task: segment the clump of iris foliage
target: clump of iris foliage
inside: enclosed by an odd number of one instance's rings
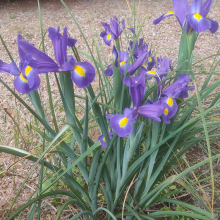
[[[127,26],[124,19],[120,20],[115,16],[110,19],[110,23],[101,22],[104,31],[92,38],[96,49],[96,59],[79,25],[63,1],[62,2],[80,31],[91,54],[78,51],[75,46],[77,40],[69,37],[67,27],[63,27],[63,32],[58,28],[48,27],[48,35],[53,45],[55,60],[49,57],[44,50],[44,35],[41,22],[42,42],[42,51],[36,48],[32,43],[24,40],[19,33],[17,37],[18,52],[20,58],[19,65],[13,60],[2,38],[1,40],[10,57],[12,62],[8,64],[0,60],[0,73],[15,75],[14,86],[16,92],[0,79],[0,81],[16,98],[43,126],[43,130],[36,129],[33,125],[29,124],[39,135],[44,143],[42,151],[37,157],[23,150],[8,146],[0,146],[1,151],[28,159],[36,162],[29,174],[18,191],[5,219],[11,219],[20,214],[25,208],[31,207],[27,219],[40,218],[41,210],[41,201],[47,197],[65,195],[67,199],[59,209],[55,219],[59,219],[65,209],[72,204],[78,205],[80,211],[70,219],[78,219],[83,216],[87,219],[98,219],[100,210],[105,213],[107,219],[153,219],[182,216],[193,219],[217,219],[218,214],[214,211],[215,185],[214,178],[220,175],[214,173],[213,162],[220,157],[220,153],[212,156],[210,140],[218,137],[219,120],[217,120],[220,93],[213,93],[211,102],[206,107],[202,106],[202,100],[209,98],[210,94],[220,85],[220,79],[208,85],[219,61],[212,68],[203,85],[197,86],[193,68],[193,52],[195,43],[199,33],[206,31],[216,32],[218,28],[218,23],[206,17],[213,4],[213,0],[193,0],[190,6],[188,0],[173,0],[173,12],[169,12],[154,20],[154,26],[165,18],[171,16],[176,16],[182,31],[179,50],[178,63],[173,65],[169,57],[157,56],[153,53],[149,42],[145,41],[140,35],[145,19],[140,25],[140,29],[135,28],[135,16],[132,16],[132,21]],[[206,140],[207,159],[183,171],[176,170],[175,174],[169,171],[184,154],[202,140]],[[22,188],[37,164],[41,164],[41,168],[36,191],[27,203],[11,214],[11,209]],[[67,118],[68,124],[61,128],[57,124],[49,81],[52,73],[56,80],[60,98]],[[40,74],[46,74],[48,92],[50,108],[53,120],[50,124],[44,110],[38,90],[40,83]],[[210,165],[210,176],[193,182],[187,182],[186,175],[206,164]],[[206,197],[206,192],[201,189],[203,197],[192,187],[205,181],[211,183],[211,199]],[[176,199],[176,195],[180,195],[185,192],[190,192],[191,196],[198,200],[198,207]],[[91,121],[89,115],[93,115],[93,119],[101,134],[95,142],[89,135],[89,128]],[[85,100],[85,110],[80,117],[76,117],[76,97]],[[158,204],[169,204],[183,209],[149,211]],[[107,64],[104,53],[103,43],[112,48],[112,61]],[[83,186],[78,183],[72,171],[76,165],[83,178]],[[68,190],[50,190],[58,181],[62,181]],[[95,94],[92,85],[95,77],[99,77],[99,92]],[[43,176],[45,167],[54,173],[45,183]],[[33,108],[20,97],[19,93],[27,94],[32,104]],[[64,134],[70,129],[72,136],[71,143],[65,142]],[[82,96],[75,94],[74,87],[83,88],[86,95]],[[83,61],[79,58],[81,53],[87,56],[92,62]],[[53,157],[54,164],[45,161],[44,157],[49,155]],[[98,199],[100,194],[105,197],[103,205],[99,206]],[[166,189],[178,183],[180,187],[172,191]],[[120,36],[124,34],[126,41],[120,42]],[[79,148],[80,154],[75,153],[74,146]],[[127,49],[123,51],[120,47],[122,43]],[[66,56],[69,48],[72,55]],[[39,6],[40,22],[41,15]]]

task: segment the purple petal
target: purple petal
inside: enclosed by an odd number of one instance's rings
[[[199,33],[203,32],[210,29],[211,27],[211,22],[207,19],[199,15],[199,17],[196,17],[196,13],[195,15],[188,15],[187,18],[190,24],[195,31]]]
[[[156,25],[159,23],[161,23],[159,22],[166,18],[174,15],[174,12],[169,12],[167,13],[166,13],[161,16],[153,21],[153,24]]]
[[[200,14],[202,6],[202,0],[193,0],[193,1],[190,7],[190,14],[196,14],[196,13]]]
[[[106,114],[106,116],[109,120],[110,119],[115,115],[111,114]]]
[[[55,63],[51,63],[43,62],[35,60],[33,60],[29,62],[29,64],[38,74],[52,72],[59,72],[60,70],[59,66]]]
[[[9,70],[12,75],[16,76],[20,75],[20,72],[18,68],[17,67],[16,63],[12,62],[11,64],[10,62]]]
[[[214,34],[218,29],[218,22],[214,20],[208,19],[211,23],[211,29],[210,27],[209,31]]]
[[[71,77],[73,82],[75,83],[78,88],[85,88],[94,81],[95,77],[95,70],[93,66],[89,63],[85,61],[86,62],[77,62],[75,66],[74,65],[74,70],[71,71]]]
[[[0,72],[3,73],[10,73],[10,64],[8,64],[4,62],[1,60],[0,61]]]
[[[18,46],[26,53],[30,55],[37,60],[41,61],[45,63],[48,62],[46,63],[56,64],[51,58],[44,53],[37,49],[31,44],[27,41],[21,40],[18,41]]]
[[[19,56],[21,61],[23,61],[24,57],[26,54],[19,46],[19,41],[22,40],[22,35],[18,34],[17,37],[18,50]]]
[[[119,115],[115,115],[111,118],[110,123],[110,125],[113,130],[115,130],[119,137],[126,137],[130,134],[132,133],[133,129],[130,121],[126,118],[124,114],[117,114]]]
[[[144,105],[140,107],[139,106],[138,113],[141,115],[147,118],[152,119],[156,121],[160,121],[159,122],[162,120],[158,117],[161,116],[164,110],[164,105],[160,104],[147,104],[145,105]]]
[[[40,79],[38,74],[35,74],[31,77],[34,77],[34,83],[31,89],[30,86],[29,88],[28,81],[22,76],[22,72],[19,76],[17,76],[14,82],[14,86],[17,91],[24,94],[29,94],[29,93],[38,89],[40,85]]]
[[[204,17],[206,17],[211,8],[212,4],[213,4],[214,0],[206,0],[206,1],[202,3],[202,6],[200,14]]]
[[[75,43],[76,45],[77,40],[70,37],[68,37],[67,46],[70,47],[74,47]]]
[[[173,0],[173,6],[174,12],[179,22],[181,27],[183,26],[185,19],[186,21],[186,16],[189,12],[189,4],[188,0]]]
[[[64,63],[62,67],[62,71],[72,71],[73,70],[75,65],[76,65],[76,59],[72,57],[74,56],[71,55],[67,57],[70,59]]]
[[[131,74],[133,74],[144,62],[147,56],[147,53],[145,53],[139,57],[132,65],[131,70],[128,72]]]
[[[111,64],[107,66],[106,70],[104,70],[104,74],[107,76],[112,76],[113,75],[113,71],[112,64]]]

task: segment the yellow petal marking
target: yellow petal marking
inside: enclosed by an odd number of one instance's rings
[[[21,72],[20,75],[21,80],[27,83],[28,83],[28,82],[23,76]]]
[[[25,75],[28,75],[32,69],[30,66],[27,66],[25,70]]]
[[[85,77],[85,70],[81,67],[77,65],[74,67],[74,70],[81,76]]]
[[[165,17],[165,15],[176,14],[174,12],[169,12],[164,15]]]
[[[110,40],[111,36],[111,34],[108,34],[107,37],[108,40]]]
[[[103,138],[103,141],[105,141],[105,138]]]
[[[128,25],[124,25],[128,28],[130,27]]]
[[[135,81],[135,85],[137,82],[139,81]]]
[[[164,109],[164,114],[167,115],[169,114],[167,113],[169,113],[167,108]]]
[[[152,62],[152,58],[150,57],[148,57],[149,62]]]
[[[171,106],[173,105],[173,99],[170,97],[169,96],[167,103],[170,107]]]
[[[157,73],[154,71],[148,71],[148,73],[155,75]]]
[[[121,61],[123,62],[120,62],[120,66],[123,66],[125,63],[125,61]]]
[[[127,123],[128,122],[128,118],[124,117],[120,122],[120,124],[119,122],[120,127],[124,127]]]
[[[146,68],[147,68],[145,64],[141,65]]]
[[[195,15],[194,13],[194,17],[199,21],[203,18],[202,17],[200,14],[196,13]]]

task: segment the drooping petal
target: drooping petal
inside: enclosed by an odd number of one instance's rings
[[[31,89],[28,84],[28,80],[24,78],[22,73],[18,76],[17,76],[14,82],[14,86],[17,91],[24,94],[29,94],[29,93],[38,89],[40,85],[40,79],[38,74],[33,74],[34,79],[34,83]]]
[[[128,29],[134,34],[134,28],[130,27],[127,25],[124,26]]]
[[[200,33],[210,29],[211,27],[211,22],[207,19],[206,18],[201,16],[201,15],[197,13],[195,14],[191,14],[187,16],[187,18],[191,27],[197,32]]]
[[[186,16],[189,12],[189,1],[187,0],[173,0],[173,9],[176,16],[179,22],[181,27],[183,27],[184,21],[186,20]]]
[[[74,65],[74,70],[71,71],[71,77],[73,82],[75,83],[78,88],[85,88],[94,81],[95,77],[95,70],[93,66],[89,63],[85,61],[86,62],[77,62],[75,66]]]
[[[126,118],[124,114],[116,114],[118,115],[114,115],[110,120],[110,125],[113,130],[117,133],[119,137],[126,137],[130,134],[132,133],[133,129],[131,123],[128,119],[129,118]]]
[[[10,73],[10,64],[8,64],[4,62],[1,60],[0,61],[0,72],[3,73]]]
[[[140,107],[139,106],[138,113],[144,117],[155,120],[155,121],[159,121],[159,122],[162,120],[158,117],[161,116],[164,110],[165,106],[162,104],[148,104],[144,105]]]
[[[211,29],[210,27],[209,31],[214,34],[218,29],[218,22],[214,20],[208,19],[211,23]]]
[[[175,15],[174,12],[169,12],[167,13],[166,13],[162,15],[158,18],[153,21],[153,24],[156,25],[159,23],[161,23],[159,22],[166,18],[171,16]]]
[[[111,64],[107,66],[106,70],[104,70],[104,74],[107,76],[112,76],[113,74],[113,69],[112,64]]]

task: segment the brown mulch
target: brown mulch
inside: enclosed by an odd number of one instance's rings
[[[18,0],[8,3],[5,1],[0,1],[0,33],[15,61],[18,63],[19,59],[17,50],[16,37],[18,33],[22,34],[24,38],[39,47],[41,40],[39,17],[38,14],[37,1],[25,0]],[[168,56],[175,64],[178,54],[178,50],[181,33],[179,25],[175,17],[171,17],[156,26],[152,25],[152,21],[164,13],[172,10],[172,0],[142,0],[137,2],[136,8],[141,22],[146,14],[147,18],[143,28],[143,35],[146,40],[152,44],[153,48],[157,51],[157,55]],[[92,45],[91,31],[95,34],[88,15],[89,14],[99,34],[103,29],[101,21],[109,23],[109,18],[116,14],[121,19],[129,20],[131,16],[126,0],[67,0],[66,3],[80,25],[90,45]],[[25,111],[7,90],[3,85],[0,85],[0,144],[19,147],[24,149],[26,147],[16,129],[13,120],[7,115],[5,120],[5,108],[9,109],[17,123],[16,109],[9,101],[15,102],[18,107],[24,112],[26,117],[33,120],[30,114]],[[68,31],[71,37],[78,39],[77,48],[83,51],[88,52],[82,36],[68,13],[60,1],[56,0],[40,0],[43,25],[44,32],[50,26],[55,27],[65,25],[68,27]],[[17,190],[33,164],[29,160],[18,164],[9,172],[15,175],[0,176],[0,212],[14,197]],[[199,35],[195,50],[195,55],[204,58],[213,54],[217,53],[220,45],[220,36],[219,30],[213,35],[208,31]],[[29,133],[23,122],[19,122],[19,126],[24,136],[28,146],[28,150],[33,151],[41,148],[41,144],[35,134]],[[24,204],[35,189],[34,183],[28,181],[13,209]],[[6,169],[12,164],[19,159],[4,153],[0,153],[0,172]],[[220,22],[220,3],[218,0],[210,12],[209,17]],[[45,77],[42,74],[41,78],[42,82],[40,90],[44,104],[48,107],[48,103]],[[53,219],[55,212],[53,206],[49,203],[45,209],[42,219]],[[56,83],[54,77],[50,74],[50,80],[54,101],[58,101]],[[13,89],[13,76],[0,73],[0,77]],[[7,63],[11,62],[1,43],[0,42],[0,59]],[[53,49],[50,41],[46,36],[45,45],[47,54],[53,57]],[[111,55],[111,47],[104,46],[106,57],[110,59]],[[37,183],[38,175],[38,170],[31,175],[31,180]],[[215,58],[209,58],[206,62],[207,66],[210,66]],[[93,85],[97,93],[98,89],[98,80],[97,79]],[[201,75],[197,79],[199,83],[204,80],[205,75]],[[58,118],[63,117],[63,112],[56,112]],[[83,94],[82,90],[76,89],[76,94]],[[133,1],[129,0],[131,11]],[[4,219],[4,213],[1,213],[0,219]],[[28,100],[27,96],[22,95],[23,99]],[[94,134],[94,141],[98,134]],[[215,76],[211,81],[214,82]],[[14,137],[18,137],[18,140]]]

